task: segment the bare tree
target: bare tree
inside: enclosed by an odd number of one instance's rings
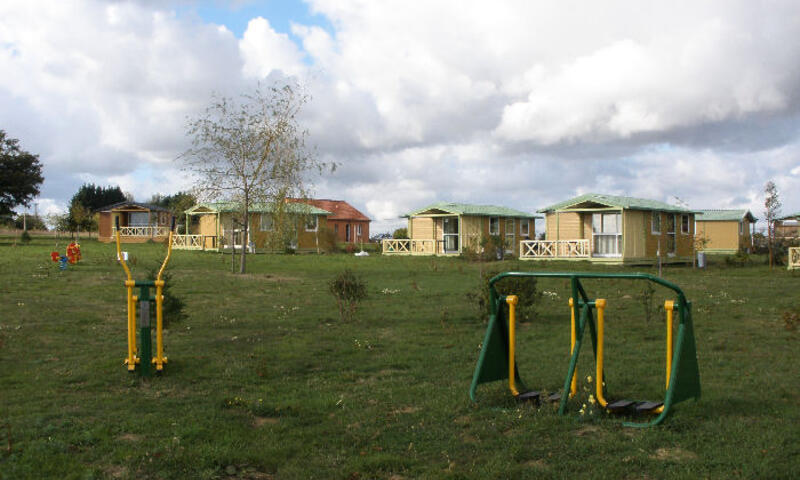
[[[765,194],[765,218],[767,225],[767,242],[770,268],[772,268],[774,263],[774,253],[776,236],[775,227],[775,223],[780,213],[780,209],[782,205],[779,199],[779,195],[775,183],[771,180],[765,184],[764,192]]]
[[[290,197],[306,197],[305,182],[311,170],[322,170],[324,166],[306,149],[305,140],[308,133],[298,125],[297,114],[309,98],[297,84],[265,86],[260,85],[252,92],[241,95],[238,99],[213,96],[211,103],[202,114],[187,123],[187,133],[192,139],[191,147],[182,154],[187,169],[195,173],[198,179],[195,189],[198,198],[204,200],[224,200],[234,202],[239,210],[236,221],[241,227],[242,249],[239,272],[245,274],[248,234],[250,225],[249,218],[254,207],[258,205],[271,212],[273,225],[271,237],[273,241],[283,241],[292,221],[287,214],[286,199]]]

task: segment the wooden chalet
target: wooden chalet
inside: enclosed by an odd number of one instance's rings
[[[777,219],[774,223],[775,233],[776,237],[789,239],[800,238],[800,211]]]
[[[172,223],[173,215],[168,209],[154,205],[129,201],[125,201],[103,207],[97,210],[98,218],[98,240],[102,242],[110,242],[115,241],[117,217],[119,219],[120,239],[121,243],[141,243],[150,240],[164,243],[168,238]]]
[[[535,219],[540,216],[501,206],[477,205],[441,202],[430,205],[405,215],[408,220],[408,239],[386,239],[382,241],[382,250],[384,254],[406,255],[460,255],[466,247],[477,251],[481,250],[481,241],[488,236],[501,236],[506,246],[506,254],[519,255],[519,241],[535,237]]]
[[[579,260],[616,264],[647,264],[656,262],[660,256],[664,263],[690,262],[693,255],[695,212],[684,208],[653,200],[589,193],[537,210],[545,215],[546,240],[531,240],[522,242],[520,258],[528,260],[546,260],[550,259]]]
[[[274,233],[273,228],[274,215],[272,205],[258,204],[252,206],[249,213],[248,238],[243,238],[243,229],[238,223],[241,206],[233,202],[198,203],[185,211],[188,233],[184,235],[174,235],[173,248],[189,250],[216,250],[248,248],[248,251],[269,248],[271,237]],[[303,203],[289,202],[285,207],[292,220],[290,236],[285,247],[301,251],[315,251],[319,245],[319,229],[326,226],[327,219],[331,212]]]
[[[753,236],[756,219],[749,210],[702,210],[697,213],[695,218],[696,226],[696,238],[706,240],[702,250],[709,253],[735,253],[740,250],[749,251],[753,246]]]

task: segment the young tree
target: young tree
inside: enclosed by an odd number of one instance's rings
[[[37,156],[19,148],[19,140],[7,137],[5,131],[0,130],[0,215],[8,215],[17,205],[25,205],[39,194],[39,186],[43,181],[42,168]]]
[[[281,238],[280,230],[287,227],[287,197],[305,197],[304,181],[310,170],[324,168],[306,149],[305,142],[307,132],[299,127],[296,117],[300,109],[308,99],[297,84],[281,86],[275,85],[268,88],[259,85],[252,93],[242,95],[237,99],[225,97],[213,97],[211,103],[200,116],[189,121],[186,134],[192,139],[191,147],[182,154],[186,168],[195,174],[198,180],[195,189],[198,197],[204,200],[224,199],[235,202],[239,209],[237,220],[241,228],[243,246],[239,271],[246,273],[246,241],[248,234],[250,213],[256,204],[269,206],[273,217],[273,237]]]
[[[782,205],[779,199],[777,188],[774,182],[771,180],[765,184],[764,194],[765,192],[765,220],[767,224],[767,242],[770,268],[772,268],[774,263],[776,233],[775,230],[775,223],[780,213],[780,209]]]

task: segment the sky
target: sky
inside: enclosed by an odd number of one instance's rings
[[[800,211],[800,5],[795,1],[506,1],[310,0],[306,1],[6,0],[0,3],[0,128],[41,159],[45,177],[36,207],[41,214],[62,211],[81,184],[118,185],[140,202],[193,187],[178,157],[190,145],[185,126],[211,102],[212,94],[238,96],[262,82],[298,81],[311,96],[299,119],[319,160],[339,164],[335,172],[309,177],[315,197],[345,200],[372,218],[371,234],[404,226],[403,214],[437,201],[501,205],[530,212],[589,191],[653,199],[697,209],[744,208],[763,218],[764,183],[775,181],[786,214]]]

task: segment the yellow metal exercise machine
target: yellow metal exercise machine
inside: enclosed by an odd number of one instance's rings
[[[165,283],[162,277],[171,255],[174,224],[173,220],[167,243],[167,254],[154,281],[134,281],[132,275],[125,258],[121,251],[120,238],[119,218],[116,217],[116,245],[118,260],[122,266],[127,278],[124,284],[127,290],[127,356],[124,362],[127,366],[128,371],[134,372],[139,365],[138,372],[143,376],[151,376],[151,364],[155,365],[156,371],[161,372],[168,360],[164,354],[163,343],[163,290]],[[152,358],[152,344],[150,314],[150,303],[155,299],[156,325],[156,356]],[[139,344],[137,347],[136,321],[137,313],[137,302],[139,315]],[[151,286],[155,288],[155,296],[150,295]],[[139,295],[134,295],[134,288],[139,288]]]

